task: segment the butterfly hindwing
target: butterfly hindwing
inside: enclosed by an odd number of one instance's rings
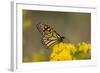
[[[42,38],[42,43],[46,45],[48,47],[53,46],[55,42],[56,43],[57,42],[59,38],[53,35],[44,35]]]

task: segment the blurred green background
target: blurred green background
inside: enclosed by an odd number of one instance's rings
[[[40,11],[28,10],[24,10],[22,11],[23,23],[23,62],[32,62],[49,61],[49,57],[50,55],[51,49],[46,49],[46,48],[41,42],[41,36],[39,32],[36,27],[36,24],[40,22],[43,23],[47,23],[45,24],[49,25],[55,29],[60,35],[65,37],[64,42],[67,42],[69,39],[71,43],[76,44],[80,42],[84,42],[82,41],[89,42],[90,44],[91,40],[91,15],[90,13],[86,13],[70,12],[58,12],[44,11]]]

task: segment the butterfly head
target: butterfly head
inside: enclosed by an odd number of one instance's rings
[[[63,35],[59,40],[59,42],[63,42],[64,38]]]
[[[63,40],[65,37],[62,36],[61,39]]]

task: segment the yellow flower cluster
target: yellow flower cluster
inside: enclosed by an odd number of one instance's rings
[[[70,43],[66,43],[60,42],[62,43],[57,44],[52,47],[52,52],[50,56],[50,61],[60,61],[69,60],[82,59],[84,58],[85,59],[86,58],[87,60],[87,56],[90,57],[90,55],[91,45],[87,43],[83,42],[84,43],[80,43],[77,45],[76,46]],[[83,57],[83,56],[84,56],[85,57]],[[81,58],[81,57],[82,57],[82,58]]]
[[[81,43],[79,43],[77,47],[77,51],[75,57],[76,55],[77,59],[90,59],[91,57],[91,44],[83,42]],[[78,54],[77,55],[77,53],[78,53]]]
[[[84,43],[79,43],[78,45],[79,51],[83,51],[84,54],[91,53],[91,45],[88,43],[82,42]]]
[[[73,56],[73,52],[74,54],[76,50],[74,45],[69,43],[66,44],[61,42],[62,43],[57,44],[52,48],[52,52],[50,58],[51,61],[57,61],[61,60],[59,61],[64,60],[72,60],[73,58],[72,54]]]

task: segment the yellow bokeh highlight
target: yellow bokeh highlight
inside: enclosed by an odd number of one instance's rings
[[[32,24],[32,22],[29,18],[28,20],[24,21],[23,25],[23,29],[24,31],[30,28],[31,28]]]
[[[43,61],[45,60],[45,56],[44,52],[40,51],[40,52],[33,53],[32,58],[33,63],[34,62],[38,62]]]

